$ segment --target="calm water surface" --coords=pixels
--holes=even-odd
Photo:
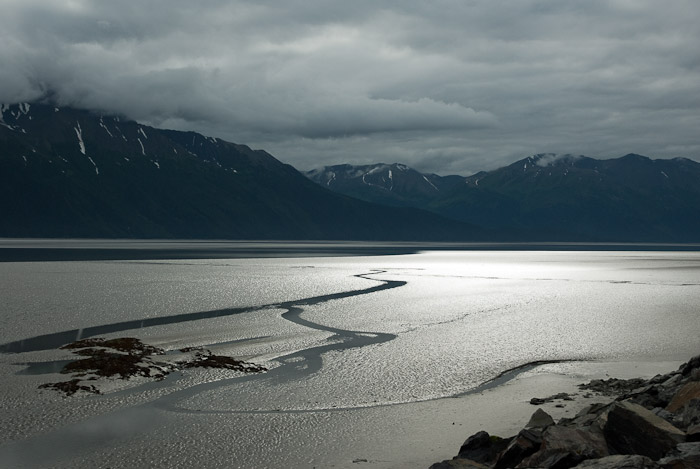
[[[353,440],[391,407],[462,395],[506,370],[538,360],[683,360],[700,352],[700,252],[543,251],[432,251],[394,256],[53,262],[0,262],[0,341],[4,348],[0,358],[2,405],[9,415],[10,430],[4,432],[0,455],[36,467],[110,464],[118,468],[146,464],[161,467],[186,466],[203,458],[211,468],[223,464],[233,467],[311,467],[337,463],[322,453],[322,442],[329,437]],[[266,375],[242,377],[208,371],[172,377],[161,383],[119,388],[102,396],[61,397],[57,393],[37,390],[39,383],[57,380],[57,375],[17,375],[30,364],[67,358],[48,343],[61,332],[83,338],[96,330],[113,337],[134,336],[167,349],[201,344],[218,352],[244,357],[272,368]],[[213,425],[241,450],[217,453],[201,435],[207,425]],[[111,430],[85,438],[84,425]],[[49,444],[63,448],[59,451],[37,451]]]

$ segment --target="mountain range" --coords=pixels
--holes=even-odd
[[[117,116],[39,103],[28,103],[0,106],[0,237],[43,237],[393,240],[432,241],[583,241],[696,242],[700,240],[700,164],[689,159],[655,160],[633,154],[605,161],[581,156],[542,154],[529,157],[505,167],[468,176],[425,174],[401,164],[341,165],[320,168],[303,174],[263,151],[194,133],[157,129]]]
[[[156,129],[115,116],[105,116],[82,110],[36,103],[0,106],[0,237],[51,237],[277,239],[442,240],[470,239],[482,232],[477,228],[414,208],[394,208],[370,203],[332,192],[313,183],[292,167],[282,163],[266,152],[189,132]]]
[[[424,174],[400,164],[381,164],[360,166],[342,165],[324,167],[305,173],[308,178],[329,189],[364,200],[399,207],[417,207],[452,219],[474,224],[509,239],[528,240],[570,241],[694,242],[700,240],[700,163],[687,159],[654,160],[637,154],[629,154],[617,159],[602,160],[572,155],[539,154],[525,158],[505,167],[464,177]]]

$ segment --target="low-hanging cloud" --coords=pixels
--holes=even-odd
[[[367,1],[341,2],[291,0],[284,2],[213,1],[200,4],[176,0],[142,2],[79,0],[6,0],[0,22],[0,102],[36,100],[49,95],[60,104],[122,114],[155,125],[193,130],[266,149],[302,169],[341,162],[400,161],[427,171],[467,173],[508,163],[514,158],[545,152],[583,154],[606,157],[634,152],[656,157],[699,157],[697,130],[700,126],[700,31],[700,4],[691,0],[678,0],[667,6],[650,1],[627,2],[622,0],[581,2],[534,0],[497,5],[487,1],[402,2],[392,6]]]

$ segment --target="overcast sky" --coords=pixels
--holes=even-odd
[[[700,0],[637,0],[389,1],[256,0],[252,1],[0,0],[0,101],[8,103],[37,99],[51,92],[60,104],[119,113],[153,126],[191,130],[264,149],[302,170],[338,163],[402,162],[420,170],[442,174],[465,174],[497,167],[539,152],[570,153],[605,158],[633,152],[657,158],[683,156],[700,161]]]

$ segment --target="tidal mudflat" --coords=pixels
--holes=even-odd
[[[531,409],[527,403],[543,385],[569,391],[588,377],[614,373],[626,377],[664,372],[700,351],[698,311],[700,292],[700,253],[691,251],[462,251],[440,250],[387,256],[319,257],[260,257],[256,258],[100,260],[1,263],[0,356],[0,400],[6,424],[0,445],[0,460],[26,467],[108,466],[113,467],[344,467],[423,467],[452,455],[471,428],[495,432],[521,428]],[[268,369],[260,374],[222,368],[186,368],[155,380],[143,376],[103,378],[89,382],[101,393],[77,392],[70,396],[41,385],[66,379],[59,371],[75,356],[60,345],[92,337],[111,339],[133,337],[170,355],[197,347]],[[575,408],[572,404],[557,411],[563,415]],[[521,367],[533,361],[549,365]]]

